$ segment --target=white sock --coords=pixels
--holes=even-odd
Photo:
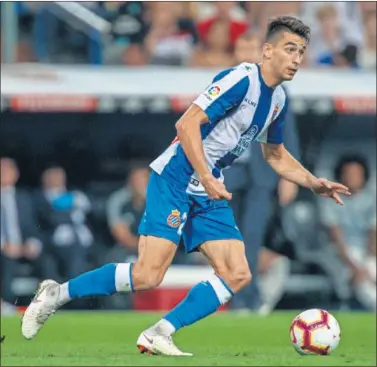
[[[60,306],[61,306],[67,303],[71,300],[71,298],[69,294],[68,282],[66,282],[60,285],[59,284],[59,289],[58,302]]]
[[[149,334],[152,335],[159,335],[170,336],[175,332],[175,328],[170,322],[165,319],[162,319],[159,321],[154,325],[145,331]]]
[[[116,265],[115,276],[115,283],[116,291],[119,292],[132,292],[133,290],[132,279],[132,273],[131,275],[132,268],[132,264],[130,263],[120,263]]]

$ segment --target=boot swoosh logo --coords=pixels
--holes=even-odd
[[[147,334],[143,333],[144,337],[146,338],[148,342],[152,344],[153,342],[153,338],[149,337]]]

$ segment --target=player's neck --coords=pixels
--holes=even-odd
[[[271,88],[275,88],[282,83],[281,79],[276,76],[275,76],[273,71],[268,64],[263,63],[259,63],[260,71],[264,82],[267,86]]]

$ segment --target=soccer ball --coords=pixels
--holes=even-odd
[[[313,354],[322,355],[327,355],[333,352],[337,347],[339,343],[341,335],[340,327],[335,317],[325,310],[319,309],[311,309],[303,312],[294,318],[291,324],[290,331],[290,337],[294,348],[300,355],[309,355]]]

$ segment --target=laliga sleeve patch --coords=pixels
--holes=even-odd
[[[211,101],[217,98],[220,94],[221,90],[219,86],[215,85],[212,85],[205,93],[206,97]]]

